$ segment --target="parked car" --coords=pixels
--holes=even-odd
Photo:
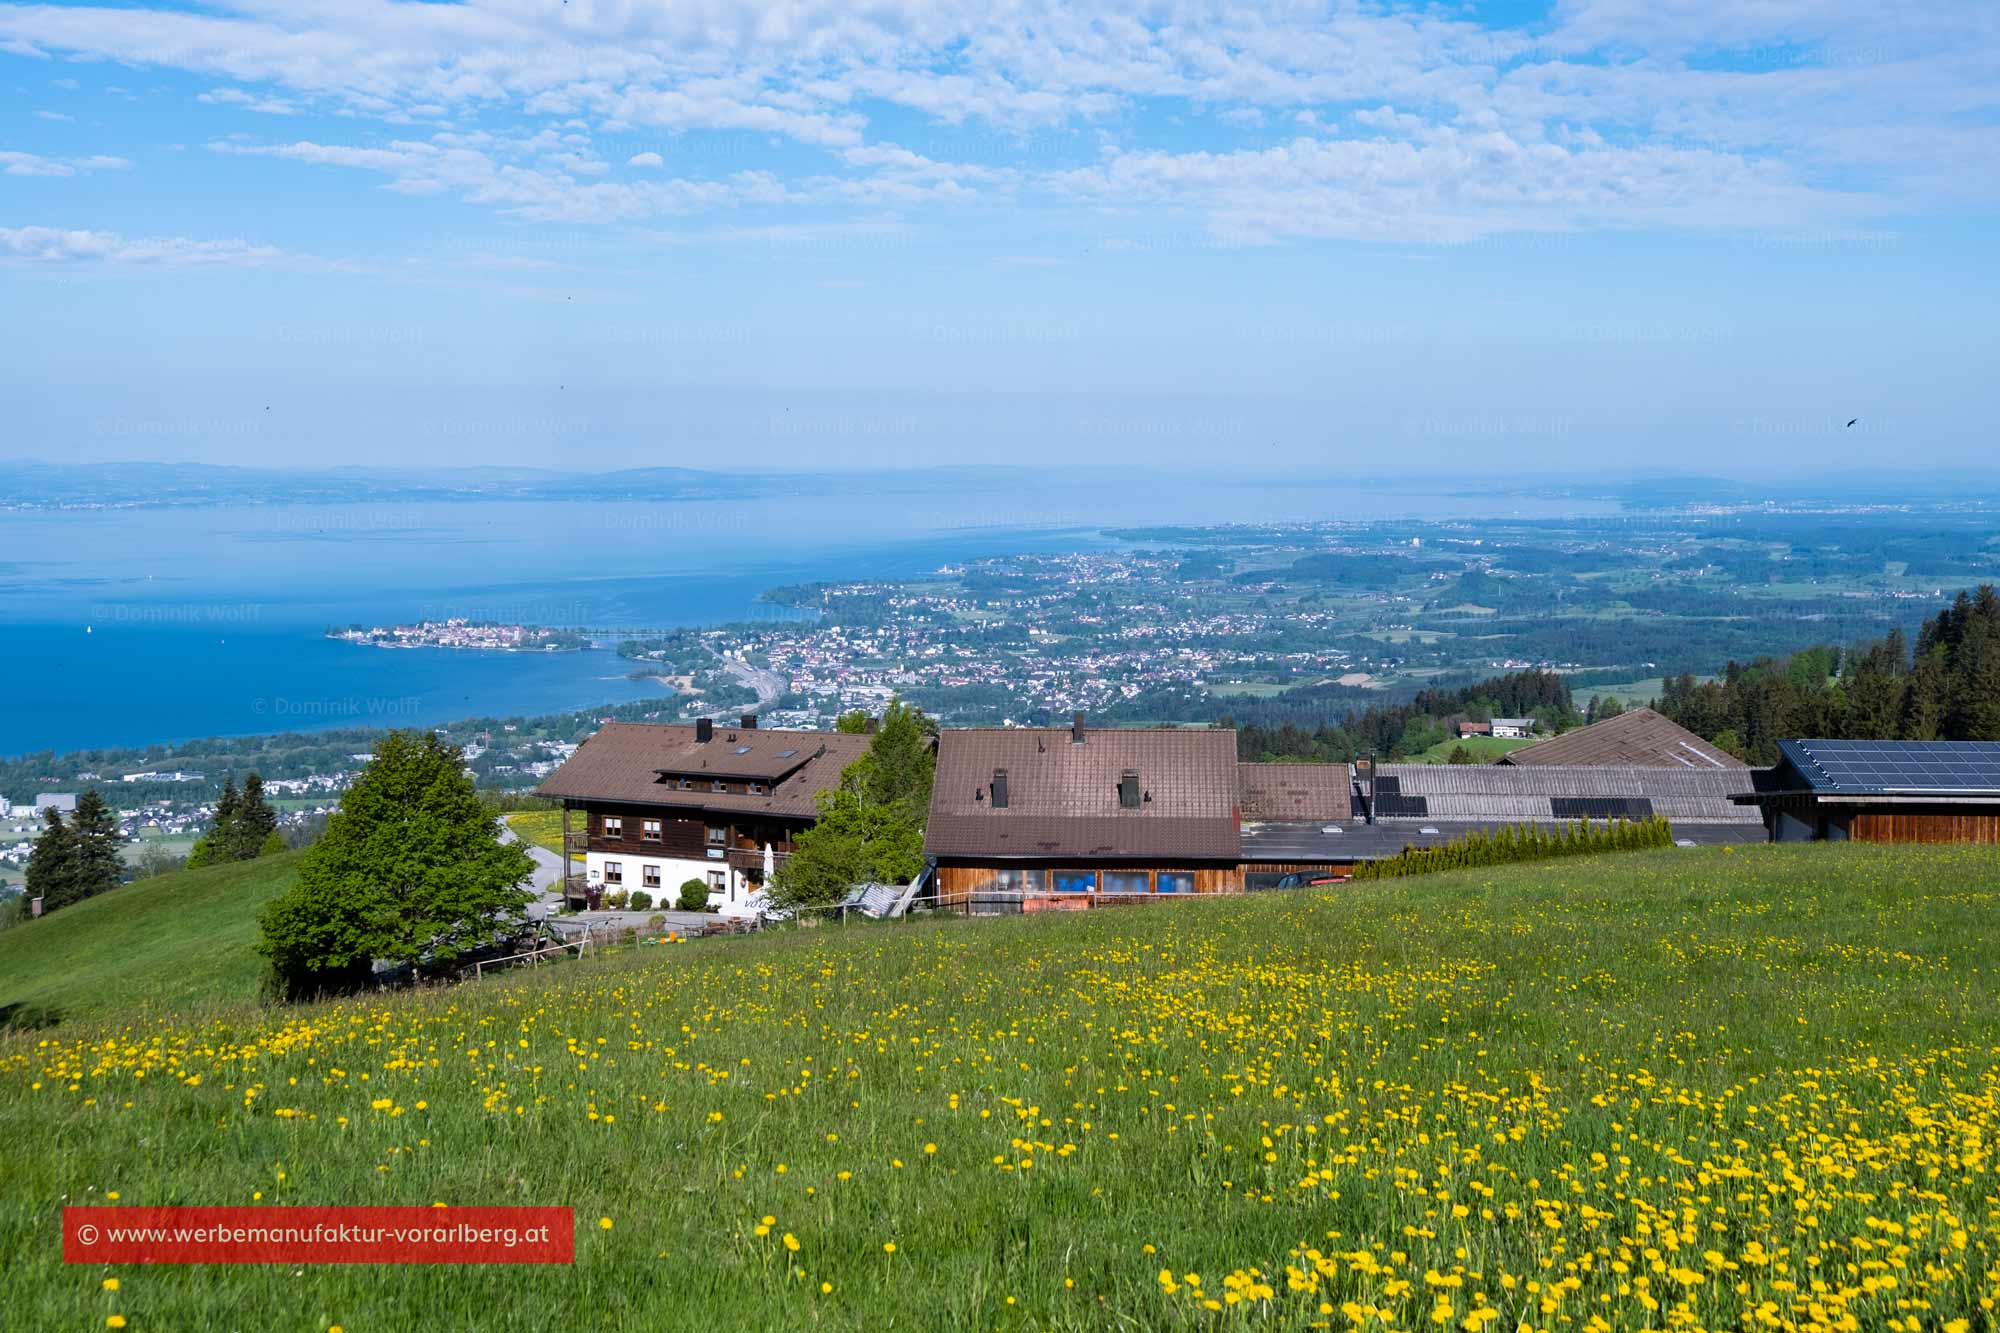
[[[1326,886],[1345,882],[1350,877],[1327,870],[1315,870],[1289,873],[1281,877],[1276,885],[1278,889],[1293,889]]]

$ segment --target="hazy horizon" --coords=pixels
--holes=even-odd
[[[1058,5],[731,5],[219,1],[213,4],[0,5],[0,291],[9,455],[74,462],[148,459],[248,465],[855,468],[997,463],[1301,473],[1381,470],[1786,473],[1805,467],[1969,468],[1992,455],[1994,226],[2000,201],[2000,11],[1968,1],[1901,8],[1788,0],[1752,8],[1591,0],[1477,7]]]

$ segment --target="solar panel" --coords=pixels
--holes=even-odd
[[[1653,814],[1652,800],[1644,797],[1551,797],[1552,814],[1556,819],[1644,820]]]
[[[2000,793],[2000,742],[1940,741],[1801,740],[1784,742],[1781,747],[1815,789],[1843,792],[1907,792]]]

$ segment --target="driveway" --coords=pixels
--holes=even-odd
[[[501,828],[501,840],[520,844],[528,853],[533,863],[530,883],[538,895],[537,901],[530,903],[527,914],[529,919],[536,920],[547,918],[561,902],[559,887],[562,877],[562,859],[555,853],[537,844],[523,840],[503,821]]]

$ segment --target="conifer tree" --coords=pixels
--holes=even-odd
[[[116,887],[121,879],[124,867],[121,852],[122,840],[114,813],[93,787],[81,795],[69,826],[74,852],[73,900],[80,900]]]
[[[27,896],[42,898],[44,912],[52,911],[74,900],[74,886],[77,881],[77,858],[74,838],[58,810],[51,806],[42,811],[44,829],[34,843],[25,872]]]
[[[269,837],[277,831],[277,814],[265,797],[261,776],[253,771],[248,777],[236,804],[228,841],[229,855],[227,859],[235,861],[254,859],[264,853]]]

